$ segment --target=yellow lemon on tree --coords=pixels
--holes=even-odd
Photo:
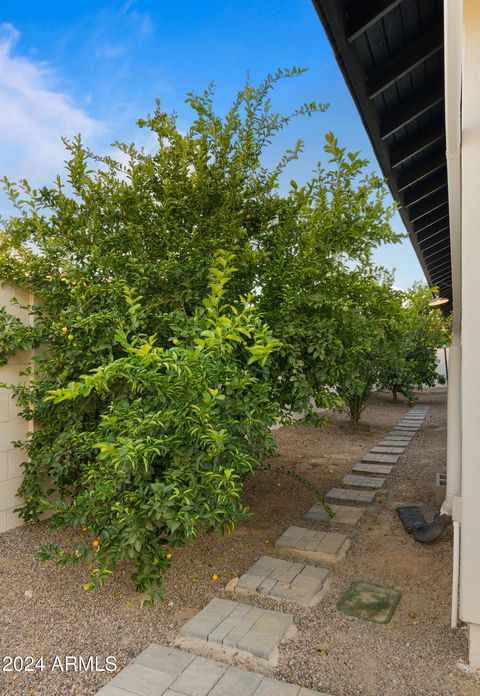
[[[74,337],[73,334],[68,334],[67,338],[69,341],[73,341]]]
[[[170,552],[166,554],[166,557],[169,561],[172,557],[172,553]]]
[[[97,550],[100,545],[100,541],[97,539],[96,539],[92,541],[92,547]]]
[[[62,329],[62,333],[65,334],[68,332],[68,329],[65,325]]]

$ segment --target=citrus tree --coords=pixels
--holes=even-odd
[[[156,336],[139,333],[143,314],[142,299],[127,289],[125,318],[117,323],[114,340],[120,354],[72,382],[51,391],[45,400],[57,411],[67,413],[72,404],[81,411],[93,400],[99,404],[99,417],[76,436],[85,461],[69,485],[44,490],[40,510],[51,512],[51,526],[82,526],[85,536],[73,552],[48,545],[40,555],[44,558],[57,558],[61,563],[89,561],[92,579],[85,589],[104,583],[122,559],[132,562],[135,587],[153,600],[161,595],[163,571],[167,568],[174,548],[195,538],[200,525],[223,532],[232,530],[235,523],[248,512],[240,504],[244,477],[252,471],[270,444],[269,428],[278,416],[278,405],[271,400],[266,376],[268,356],[280,346],[256,314],[248,297],[235,306],[224,305],[222,295],[233,271],[228,254],[218,254],[211,270],[209,294],[191,316],[175,313],[157,317],[158,325],[167,322],[172,335],[170,348],[160,346]],[[36,485],[38,473],[36,466],[28,467],[21,491],[29,499],[31,478]],[[49,493],[57,493],[54,503],[48,500]]]
[[[171,547],[193,537],[200,524],[229,529],[239,515],[238,495],[243,477],[259,460],[269,440],[268,431],[280,410],[335,404],[345,398],[352,371],[369,352],[383,326],[372,329],[379,304],[367,294],[383,279],[370,260],[374,247],[399,238],[390,229],[391,210],[383,180],[367,171],[367,161],[341,148],[332,133],[326,136],[325,160],[304,184],[283,185],[288,164],[302,153],[300,140],[271,167],[265,165],[265,153],[276,135],[298,118],[324,111],[326,106],[312,101],[284,116],[272,108],[271,93],[280,80],[298,77],[303,71],[295,68],[270,75],[258,87],[246,84],[223,116],[215,112],[213,87],[186,99],[192,110],[192,125],[183,133],[177,127],[176,117],[163,111],[160,104],[139,125],[154,134],[157,145],[152,152],[116,142],[118,156],[96,156],[77,138],[67,142],[66,178],[35,189],[26,181],[4,183],[15,212],[4,224],[0,241],[0,277],[32,292],[40,300],[32,310],[35,321],[26,328],[4,309],[0,316],[0,360],[20,349],[44,346],[26,380],[12,387],[26,420],[34,418],[38,426],[23,445],[29,456],[20,492],[25,502],[19,513],[29,522],[50,508],[53,525],[82,525],[91,539],[70,555],[59,549],[44,549],[47,556],[63,553],[62,560],[94,562],[94,577],[102,581],[122,558],[134,562],[136,587],[155,595],[161,588],[160,572]]]
[[[395,329],[395,337],[382,357],[379,378],[381,387],[391,391],[395,401],[400,393],[412,404],[415,400],[415,391],[421,390],[425,387],[433,387],[438,382],[442,383],[444,379],[437,371],[438,362],[437,355],[438,349],[447,346],[450,340],[451,318],[445,316],[441,310],[428,306],[432,299],[433,290],[422,284],[415,284],[411,289],[403,294],[402,309],[397,318]]]
[[[381,368],[384,359],[395,339],[398,316],[402,312],[401,296],[392,287],[392,277],[383,270],[372,267],[363,267],[350,275],[349,302],[344,306],[338,331],[349,349],[345,354],[346,361],[336,386],[336,392],[340,398],[343,406],[347,411],[353,428],[357,429],[363,411],[373,390],[378,388]]]

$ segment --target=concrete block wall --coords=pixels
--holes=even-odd
[[[27,432],[33,429],[33,423],[27,422],[19,416],[17,405],[9,390],[5,388],[0,388],[0,533],[13,528],[23,523],[13,511],[22,501],[15,495],[22,481],[21,463],[25,461],[26,455],[24,451],[12,446],[12,441],[24,439]],[[15,286],[5,284],[0,289],[0,306],[6,307],[8,312],[17,317],[26,324],[30,323],[31,319],[27,310],[11,302],[14,297],[22,306],[29,306],[33,304],[34,299],[32,295]],[[0,367],[0,382],[11,384],[20,382],[19,372],[27,368],[32,358],[31,351],[22,351],[11,357],[7,365]]]

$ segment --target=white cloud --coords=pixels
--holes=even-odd
[[[105,131],[104,125],[73,104],[69,96],[59,90],[53,69],[48,65],[17,54],[14,50],[20,34],[12,24],[0,24],[0,176],[6,175],[10,178],[26,178],[34,184],[49,183],[56,174],[62,171],[65,152],[60,136],[70,137],[80,132],[86,142],[92,142]]]
[[[100,48],[97,48],[95,52],[95,56],[99,58],[114,59],[124,56],[127,51],[127,46],[124,44],[120,44],[116,45],[106,45]]]

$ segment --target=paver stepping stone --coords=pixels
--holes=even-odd
[[[399,591],[371,583],[361,582],[354,582],[336,605],[338,609],[344,613],[365,620],[385,624],[390,621],[401,597],[401,593]]]
[[[398,462],[400,455],[371,453],[369,452],[362,457],[362,461],[374,463],[395,464]]]
[[[387,479],[381,477],[365,476],[358,475],[354,474],[347,474],[343,479],[342,483],[345,485],[355,486],[378,489],[382,487]]]
[[[253,665],[276,666],[278,659],[278,644],[296,633],[292,615],[275,611],[263,609],[238,602],[215,598],[181,628],[176,640],[176,644],[206,655],[206,651],[210,652],[210,656],[224,657],[232,656],[234,652],[241,651],[245,659]]]
[[[377,446],[372,447],[370,451],[373,453],[390,454],[403,454],[404,448],[402,447],[377,445]]]
[[[281,536],[276,542],[275,547],[285,552],[297,556],[303,557],[315,561],[320,561],[335,562],[343,558],[350,544],[348,537],[344,534],[334,532],[316,531],[296,526],[290,526]]]
[[[398,430],[393,430],[386,436],[391,438],[391,437],[404,440],[405,441],[410,442],[413,438],[415,434],[415,433],[411,434],[407,432]]]
[[[337,524],[356,525],[365,511],[365,508],[332,504],[330,506],[335,515],[332,519],[326,512],[324,508],[320,503],[315,503],[304,516],[305,519],[316,522],[327,524]]]
[[[361,473],[376,474],[385,476],[390,474],[394,467],[391,465],[364,463],[362,462],[357,464],[353,467],[353,471]]]
[[[327,579],[329,574],[328,569],[305,565],[287,560],[266,556],[262,556],[249,570],[240,577],[234,588],[235,593],[253,592],[276,599],[296,602],[304,606],[313,606],[319,602],[328,585]]]
[[[275,680],[265,676],[166,646],[151,644],[131,663],[114,677],[109,683],[97,692],[96,696],[251,696],[255,695],[260,696],[329,696],[296,685]]]
[[[385,439],[380,442],[378,446],[383,447],[392,447],[400,449],[402,453],[404,452],[409,443],[410,442],[400,440],[392,439]],[[376,450],[372,447],[372,451]]]
[[[374,500],[376,493],[373,491],[367,491],[338,488],[338,487],[330,490],[325,496],[325,501],[330,504],[331,503],[369,504]]]

